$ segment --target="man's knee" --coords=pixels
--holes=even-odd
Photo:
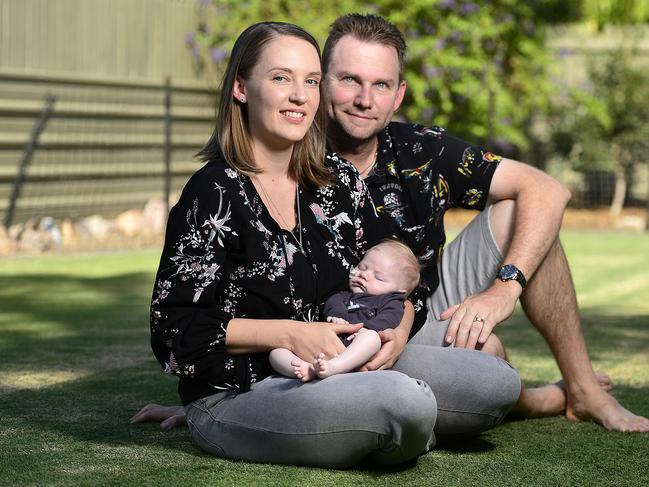
[[[487,339],[487,340],[479,349],[479,350],[488,354],[494,356],[507,360],[507,355],[504,346],[501,341],[496,335],[492,333]]]

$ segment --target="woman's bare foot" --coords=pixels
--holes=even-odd
[[[310,381],[318,377],[314,368],[314,365],[299,358],[295,358],[291,363],[296,377],[304,382]]]

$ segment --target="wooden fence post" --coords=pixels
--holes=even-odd
[[[46,97],[44,106],[32,129],[30,137],[27,142],[14,182],[12,191],[4,220],[4,225],[8,230],[12,223],[15,210],[26,175],[27,169],[32,159],[38,144],[38,140],[42,132],[43,132],[52,113],[57,97],[50,94]]]
[[[172,125],[173,121],[172,116],[172,91],[171,78],[168,76],[165,81],[165,91],[164,102],[165,106],[164,137],[164,159],[165,167],[164,176],[165,180],[164,185],[164,200],[166,207],[166,215],[169,214],[170,205],[171,181],[171,166],[172,140]]]

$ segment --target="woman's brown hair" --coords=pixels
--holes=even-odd
[[[320,50],[317,41],[305,30],[293,24],[278,22],[261,22],[252,25],[242,32],[235,43],[220,87],[216,126],[209,140],[196,156],[205,161],[216,159],[222,155],[231,167],[248,176],[259,173],[260,169],[255,164],[248,128],[247,117],[248,106],[233,98],[233,88],[237,75],[246,80],[260,58],[266,44],[272,40],[281,36],[295,37],[306,41],[315,48],[320,59]],[[301,186],[325,186],[331,181],[331,175],[324,164],[326,144],[324,101],[321,91],[320,102],[314,120],[303,140],[295,143],[289,167],[289,173]]]

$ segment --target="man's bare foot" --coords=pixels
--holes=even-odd
[[[567,413],[567,400],[565,382],[561,379],[559,382],[536,388],[522,388],[521,394],[517,403],[512,410],[510,414],[515,417],[524,418],[536,418],[556,416]],[[609,391],[612,386],[610,378],[605,372],[596,371],[595,376],[600,387],[604,391]]]
[[[310,381],[318,377],[315,369],[313,364],[305,361],[299,358],[295,358],[291,363],[296,377],[304,382]]]
[[[331,361],[325,359],[324,353],[320,353],[316,358],[314,362],[314,367],[318,377],[322,379],[326,378],[337,373]]]
[[[649,419],[636,415],[625,408],[612,396],[606,391],[601,388],[596,387],[576,398],[568,393],[567,400],[566,416],[568,420],[579,421],[593,421],[601,425],[608,430],[627,432],[649,432]]]

